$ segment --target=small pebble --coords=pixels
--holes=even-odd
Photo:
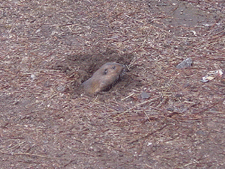
[[[190,67],[192,64],[192,59],[190,58],[188,58],[186,59],[177,65],[176,68],[180,69]]]
[[[51,83],[49,81],[45,81],[44,86],[47,87],[51,87]]]
[[[57,87],[57,90],[61,92],[64,92],[65,90],[65,86],[61,85]]]
[[[33,80],[37,77],[33,74],[30,75],[32,76],[30,76],[32,80]]]
[[[144,99],[148,99],[150,96],[150,94],[146,92],[142,92],[141,94],[141,98]]]
[[[224,74],[225,70],[221,71],[224,73],[221,75],[221,83],[225,84],[225,72]]]

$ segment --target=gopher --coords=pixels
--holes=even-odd
[[[84,91],[90,94],[95,94],[101,91],[103,91],[109,88],[118,81],[118,80],[123,72],[124,68],[124,65],[117,63],[112,62],[108,62],[102,66],[95,72],[91,78],[84,82],[83,82],[81,86],[83,87]]]

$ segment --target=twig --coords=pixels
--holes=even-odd
[[[11,153],[0,151],[0,153],[10,155],[21,155],[32,156],[36,157],[45,158],[51,159],[55,157],[50,157],[36,154],[24,153]]]
[[[133,93],[131,94],[126,97],[120,100],[122,101],[132,96],[133,95],[135,94]]]
[[[164,126],[159,129],[156,130],[141,137],[134,140],[128,143],[131,144],[140,140],[147,138],[157,132],[162,130],[166,127],[172,124],[165,124]]]
[[[145,104],[148,103],[152,102],[160,98],[161,97],[156,97],[158,98],[154,98],[150,100],[145,101],[134,106],[130,108],[119,114],[114,117],[115,118],[120,116],[126,113],[135,108]]]

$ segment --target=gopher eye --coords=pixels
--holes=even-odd
[[[115,69],[116,67],[117,66],[113,66],[112,69]]]
[[[108,72],[108,69],[105,69],[103,73],[105,76]]]

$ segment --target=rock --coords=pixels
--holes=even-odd
[[[176,68],[181,69],[189,67],[192,65],[192,59],[190,58],[188,58],[186,59],[177,65]]]
[[[64,85],[59,85],[57,88],[58,91],[60,92],[64,92],[66,89]]]
[[[141,98],[144,99],[148,99],[150,96],[150,94],[146,92],[142,92],[141,94]]]

